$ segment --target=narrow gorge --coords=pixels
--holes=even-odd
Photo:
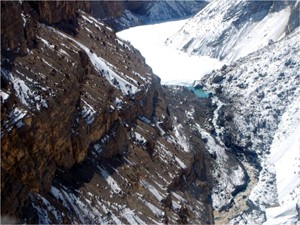
[[[1,220],[2,224],[191,224],[238,223],[247,221],[264,222],[266,218],[266,208],[277,204],[275,196],[263,195],[265,190],[277,192],[275,175],[265,165],[268,152],[281,117],[288,110],[298,113],[297,109],[289,106],[299,98],[300,78],[296,71],[299,65],[299,45],[291,49],[299,32],[285,40],[264,49],[257,53],[214,71],[195,82],[194,87],[161,84],[161,79],[154,73],[141,52],[130,43],[116,35],[116,31],[133,26],[163,20],[183,17],[194,14],[210,4],[205,1],[192,1],[188,4],[181,2],[176,3],[131,1],[127,2],[53,1],[1,1]],[[273,71],[289,88],[276,84],[271,75]],[[266,189],[258,189],[255,196],[251,192],[257,183]],[[268,115],[263,121],[261,116],[269,103]],[[247,87],[251,87],[252,82],[258,87],[249,93]],[[255,107],[261,101],[266,103],[256,112]],[[260,177],[264,171],[267,175],[265,181]],[[203,96],[197,96],[197,90],[202,92]],[[262,71],[258,63],[264,63]],[[249,73],[256,76],[248,78]],[[257,67],[248,61],[257,63]],[[283,66],[279,58],[284,60]]]

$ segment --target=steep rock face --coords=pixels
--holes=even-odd
[[[39,2],[31,2],[32,7],[36,8],[41,19],[51,24],[57,23],[63,21],[70,21],[75,20],[77,16],[76,14],[78,10],[81,10],[86,12],[90,12],[90,4],[92,4],[88,1],[75,1],[70,3],[69,1],[43,1]]]
[[[2,88],[1,92],[2,100],[2,116],[1,120],[2,128],[1,139],[2,153],[2,186],[1,193],[7,197],[2,198],[2,204],[8,206],[2,209],[2,213],[7,213],[20,215],[22,206],[29,191],[39,191],[49,189],[56,167],[70,168],[75,163],[80,162],[85,158],[89,144],[100,138],[120,116],[120,109],[123,104],[132,111],[127,113],[125,118],[132,119],[142,112],[146,115],[152,115],[153,85],[157,84],[148,67],[139,64],[145,60],[140,56],[136,56],[136,50],[132,50],[130,46],[125,43],[118,41],[114,33],[103,24],[98,23],[92,28],[97,30],[97,36],[93,36],[81,27],[83,35],[79,37],[94,51],[98,48],[98,54],[106,58],[114,64],[123,64],[118,68],[125,78],[106,78],[108,74],[113,72],[104,61],[98,62],[104,67],[95,69],[88,56],[91,50],[81,49],[75,42],[71,44],[65,43],[69,39],[64,39],[50,28],[35,21],[38,32],[35,38],[37,48],[28,51],[27,55],[15,59],[8,68],[2,67],[1,72]],[[142,109],[135,106],[134,100],[143,101],[145,105]],[[118,51],[126,52],[127,62]],[[19,3],[14,2],[15,8],[19,8]],[[117,100],[115,96],[124,96]],[[142,76],[138,74],[142,72],[146,74]],[[129,77],[134,76],[134,81]],[[9,59],[3,58],[4,61]]]
[[[136,223],[147,224],[155,222],[174,223],[212,223],[212,209],[210,205],[210,178],[209,168],[213,165],[212,158],[205,152],[205,145],[196,129],[193,134],[190,129],[193,124],[186,115],[183,108],[177,109],[171,104],[166,104],[164,98],[160,97],[156,101],[155,117],[141,115],[136,121],[124,121],[122,125],[118,120],[104,136],[92,145],[86,159],[79,165],[74,166],[71,170],[57,170],[50,192],[30,193],[30,203],[27,207],[25,217],[27,222],[34,223],[124,223],[132,224]],[[191,107],[196,103],[198,112],[195,116],[195,120],[204,122],[204,115],[211,113],[209,108],[210,100],[200,101],[191,92],[182,89],[183,95],[189,99],[184,106]],[[181,98],[176,91],[180,89],[170,90],[160,89],[160,94],[166,94],[166,100]],[[112,150],[113,145],[118,145],[117,150],[122,146],[125,151],[112,158],[106,154]],[[162,121],[169,113],[171,117],[178,116],[178,118],[170,121],[174,128],[170,129],[168,123]],[[180,133],[175,132],[180,128]],[[185,140],[188,136],[191,140]],[[125,128],[119,129],[120,125]]]
[[[139,25],[144,24],[185,17],[196,13],[202,9],[207,3],[206,1],[187,1],[189,2],[181,1],[118,1],[114,2],[106,1],[93,1],[91,4],[91,14],[95,17],[103,20],[104,21],[116,30],[120,30]]]
[[[191,54],[202,55],[206,55],[223,60],[231,62],[237,59],[245,56],[267,45],[272,42],[279,40],[298,26],[299,22],[299,3],[294,1],[232,1],[214,0],[196,15],[179,31],[166,41],[169,45]]]
[[[20,6],[18,2],[9,3],[18,13],[32,19],[34,26],[34,46],[21,56],[17,54],[14,58],[3,57],[3,61],[8,63],[1,68],[1,175],[2,215],[14,216],[26,223],[94,223],[98,222],[139,223],[168,222],[173,223],[212,223],[213,219],[210,195],[213,178],[210,174],[214,159],[207,151],[202,137],[183,108],[179,109],[171,103],[177,93],[162,88],[158,77],[154,75],[139,52],[129,44],[117,38],[113,30],[82,11],[77,11],[76,37],[57,29],[61,23],[44,12],[43,20],[34,5],[25,2]],[[195,104],[199,108],[195,118],[200,125],[210,124],[203,118],[211,113],[209,98],[202,102],[189,91],[182,89],[188,97],[186,108]],[[62,8],[69,8],[62,3]]]
[[[27,48],[31,48],[33,44],[32,42],[34,36],[33,31],[34,23],[31,17],[26,17],[24,13],[22,13],[22,5],[11,2],[1,2],[1,50],[1,54],[7,57],[11,55],[19,54],[23,55],[27,53]]]
[[[36,1],[24,2],[20,1],[19,4],[12,2],[1,2],[1,45],[2,53],[5,57],[3,58],[10,58],[16,55],[24,55],[28,53],[28,49],[35,47],[36,43],[36,21],[41,20],[49,24],[61,23],[61,25],[66,24],[60,28],[65,28],[70,30],[74,30],[76,26],[76,10],[80,9],[86,12],[90,12],[90,2],[86,1],[75,2],[65,1]]]

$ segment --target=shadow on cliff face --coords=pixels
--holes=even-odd
[[[103,74],[110,67],[105,67],[100,71],[96,70],[85,52],[73,42],[63,36],[59,36],[57,30],[40,22],[48,19],[47,24],[59,23],[60,19],[55,17],[55,7],[62,7],[59,11],[67,11],[61,19],[67,19],[79,16],[77,6],[71,6],[73,2],[53,2],[49,3],[35,2],[37,8],[32,7],[28,2],[1,2],[2,21],[1,26],[1,48],[15,57],[3,56],[2,60],[8,63],[1,67],[1,90],[6,97],[1,99],[1,177],[2,185],[1,192],[2,214],[21,216],[23,204],[29,192],[35,193],[46,192],[50,189],[56,168],[69,168],[83,160],[86,156],[89,145],[97,140],[112,127],[119,117],[130,118],[136,116],[141,107],[135,107],[134,99],[129,96],[122,94],[118,87],[113,87]],[[114,32],[101,22],[90,23],[79,17],[77,21],[80,25],[76,39],[86,46],[104,61],[108,61],[118,68],[118,73],[124,75],[124,81],[128,82],[127,87],[138,86],[143,90],[135,95],[137,101],[143,101],[151,106],[151,89],[146,96],[143,89],[150,88],[156,81],[149,67],[145,65],[142,56],[129,45],[118,40]],[[28,26],[34,34],[35,48],[30,47],[31,38],[23,32]],[[117,109],[116,98],[124,100],[124,107],[129,111]],[[44,12],[39,4],[49,4]],[[39,15],[36,10],[41,10],[45,15]],[[89,28],[90,33],[80,27]],[[150,84],[147,79],[151,79],[154,83]],[[15,13],[17,19],[12,18]],[[22,52],[24,42],[24,55]]]

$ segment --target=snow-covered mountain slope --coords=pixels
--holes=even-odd
[[[259,49],[267,45],[272,42],[280,40],[299,25],[299,2],[291,1],[256,1],[214,0],[196,15],[192,18],[174,35],[167,39],[167,44],[181,50],[192,54],[201,55],[205,55],[231,62],[235,60]]]
[[[145,22],[154,22],[176,18],[184,17],[190,14],[196,13],[203,7],[207,4],[206,1],[197,1],[193,0],[191,1],[153,1],[148,5],[149,9],[146,14],[147,15],[143,15]]]
[[[300,161],[300,96],[299,93],[288,107],[282,117],[270,148],[270,156],[266,159],[272,164],[274,164],[276,176],[276,180],[278,200],[278,205],[266,209],[267,224],[283,224],[288,221],[297,221],[299,218],[300,194],[300,167],[299,169]]]
[[[220,111],[218,123],[224,131],[217,134],[225,141],[225,146],[231,146],[236,154],[245,154],[246,158],[260,171],[257,177],[259,181],[252,190],[248,200],[249,210],[235,215],[231,222],[243,223],[251,221],[264,222],[266,213],[267,223],[296,222],[299,218],[299,203],[300,195],[299,190],[300,186],[299,171],[299,146],[300,76],[299,72],[300,64],[300,47],[299,42],[300,28],[296,30],[277,43],[273,43],[258,51],[253,53],[231,65],[227,66],[204,77],[200,82],[206,91],[213,92],[224,104]]]

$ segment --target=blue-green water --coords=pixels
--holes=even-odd
[[[196,89],[192,86],[188,86],[187,88],[192,91],[193,91],[194,94],[200,98],[207,98],[211,95],[210,94],[206,92],[201,89],[196,88],[198,89]]]

